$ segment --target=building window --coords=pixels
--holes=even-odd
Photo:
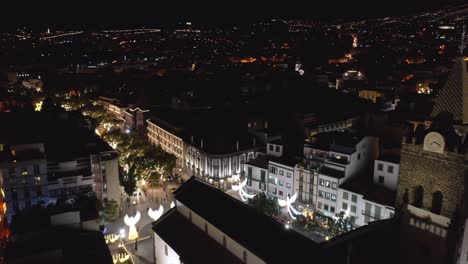
[[[381,207],[377,206],[375,206],[375,208],[374,215],[376,219],[381,219]]]
[[[319,180],[319,185],[322,186],[324,186],[324,180],[322,179]]]
[[[343,202],[342,207],[343,210],[347,210],[348,208],[348,204]]]
[[[277,168],[272,166],[270,166],[270,172],[274,174],[277,174]]]
[[[280,180],[279,179],[278,183],[281,187],[282,186],[284,185],[284,181]]]
[[[325,181],[325,187],[330,188],[330,181]]]
[[[326,192],[325,193],[325,199],[329,200],[330,198],[330,193]]]
[[[335,213],[335,207],[334,206],[330,206],[330,211],[333,213]]]
[[[289,178],[293,177],[292,176],[292,173],[290,172],[286,172],[286,176]]]
[[[353,194],[351,198],[352,202],[356,203],[357,201],[357,196]]]
[[[24,168],[23,167],[22,172],[21,174],[24,176],[27,176],[28,174],[28,172],[26,168]]]
[[[323,195],[323,191],[319,190],[319,197],[323,198],[324,196]]]
[[[351,211],[352,213],[356,213],[356,206],[352,205],[351,206]]]
[[[360,160],[361,156],[360,152],[357,157],[358,160]]]
[[[279,190],[278,193],[278,195],[283,196],[283,191]]]
[[[261,181],[264,182],[265,182],[266,176],[266,171],[262,170],[261,171]]]
[[[331,199],[332,201],[336,201],[336,195],[335,194],[331,194]]]
[[[322,209],[322,203],[320,202],[318,202],[318,208],[321,209]]]
[[[413,199],[413,206],[421,208],[423,203],[424,190],[422,186],[418,186],[414,188]]]
[[[383,171],[383,165],[384,164],[380,163],[378,165],[378,171]]]
[[[252,186],[252,179],[250,178],[247,179],[247,184],[248,186]]]
[[[275,146],[275,152],[280,152],[280,146]]]
[[[384,176],[378,176],[378,181],[380,184],[384,184]]]
[[[279,170],[279,175],[283,176],[284,175],[284,171],[283,170]]]
[[[291,187],[290,183],[286,183],[286,186],[289,190]]]
[[[252,167],[248,167],[248,175],[247,176],[251,178],[252,176]]]
[[[347,192],[343,192],[343,198],[344,200],[348,200],[348,193]]]
[[[324,210],[328,211],[328,205],[326,204],[324,204]]]
[[[37,164],[35,164],[34,167],[34,174],[40,174],[40,166]]]
[[[269,150],[272,151],[274,151],[274,146],[270,144],[269,146]]]
[[[336,190],[337,188],[337,183],[332,183],[332,189]]]
[[[388,173],[393,173],[393,166],[388,166]]]
[[[437,191],[433,193],[432,200],[432,205],[431,212],[436,214],[440,214],[441,212],[443,201],[443,196],[441,192],[439,191]]]
[[[243,255],[243,259],[244,263],[247,263],[247,253],[244,249]]]
[[[166,243],[164,247],[165,255],[168,256],[168,248]]]

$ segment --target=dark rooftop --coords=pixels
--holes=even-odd
[[[8,129],[0,129],[0,143],[6,143],[12,145],[44,142],[47,159],[60,161],[79,157],[88,156],[92,153],[96,153],[108,151],[112,151],[111,147],[91,131],[79,123],[84,120],[82,116],[76,113],[71,112],[61,113],[33,112],[17,112],[13,113],[0,113],[0,123],[4,124],[8,124]]]
[[[372,176],[371,174],[367,175],[360,175],[340,185],[340,188],[356,193],[363,195],[363,198],[372,202],[393,207],[395,206],[396,192],[387,189],[381,186],[379,186],[373,183]]]
[[[261,155],[260,154],[257,158],[250,160],[247,162],[245,164],[260,168],[264,169],[268,169],[268,160],[265,156]]]
[[[393,163],[399,164],[400,162],[400,155],[391,153],[382,153],[381,155],[380,153],[378,160],[380,160]]]
[[[247,119],[243,116],[234,112],[220,110],[205,109],[189,111],[159,110],[154,113],[154,117],[149,120],[165,130],[181,138],[186,142],[191,144],[209,154],[219,155],[261,147],[264,145],[259,141],[254,138],[256,137],[248,132]]]
[[[176,190],[175,198],[180,202],[212,224],[233,239],[244,246],[259,257],[269,263],[310,263],[312,255],[315,262],[320,262],[318,244],[290,229],[285,229],[284,225],[271,219],[268,216],[257,213],[254,209],[249,207],[241,202],[219,190],[193,177]]]
[[[83,231],[72,229],[55,228],[20,240],[13,243],[9,244],[6,250],[6,257],[9,262],[14,263],[92,263],[112,264],[112,257],[106,244],[103,236],[101,232],[89,231]]]
[[[153,229],[169,246],[175,250],[180,257],[181,262],[186,263],[198,263],[215,264],[224,263],[228,264],[244,263],[227,250],[224,249],[223,246],[204,233],[204,232],[194,225],[174,208],[173,208],[157,221],[153,224]]]
[[[332,168],[323,166],[319,169],[319,173],[327,176],[337,178],[339,179],[344,177],[345,176],[344,171],[337,170]]]

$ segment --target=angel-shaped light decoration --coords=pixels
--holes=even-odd
[[[129,225],[129,231],[128,238],[129,240],[133,240],[138,238],[138,235],[135,224],[136,225],[137,224],[141,217],[141,215],[139,211],[138,210],[136,214],[134,217],[130,217],[127,215],[125,215],[124,220],[125,223],[128,227]]]
[[[247,179],[246,179],[238,185],[232,185],[232,190],[237,191],[239,191],[239,196],[240,196],[242,201],[246,202],[248,199],[252,199],[255,195],[256,194],[249,194],[243,190],[247,183]]]
[[[158,210],[154,210],[154,212],[150,207],[148,210],[148,214],[150,217],[151,218],[155,221],[159,219],[162,215],[164,211],[164,209],[162,205],[161,204]]]
[[[302,212],[300,212],[293,208],[292,205],[295,201],[297,198],[297,193],[294,194],[294,195],[290,197],[288,196],[286,200],[278,199],[278,203],[281,207],[285,207],[286,206],[288,210],[288,212],[291,218],[294,220],[296,219],[296,215],[302,215]]]
[[[172,201],[170,205],[170,209],[171,208],[175,207],[175,203]]]

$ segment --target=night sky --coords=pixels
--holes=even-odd
[[[272,1],[259,0],[243,1],[165,1],[157,0],[135,1],[92,1],[50,1],[46,0],[34,1],[17,0],[1,3],[0,28],[11,29],[22,25],[40,28],[49,26],[77,28],[92,28],[121,27],[146,25],[152,26],[189,20],[197,23],[216,24],[224,24],[248,22],[260,19],[274,17],[278,18],[345,19],[402,15],[423,10],[429,10],[452,4],[468,3],[464,0],[376,0],[372,1],[366,0],[335,0],[319,1],[315,0],[303,1],[292,0]]]

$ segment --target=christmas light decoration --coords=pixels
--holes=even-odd
[[[175,203],[172,201],[170,205],[170,209],[171,208],[175,207]]]
[[[164,211],[164,209],[162,205],[161,204],[158,210],[153,210],[150,208],[149,207],[148,214],[150,217],[151,218],[155,221],[159,219],[162,215]]]
[[[134,217],[130,217],[127,215],[125,215],[124,220],[125,223],[128,227],[129,225],[129,233],[128,238],[129,240],[133,240],[138,238],[138,235],[135,224],[136,225],[137,224],[141,217],[141,215],[139,211],[138,210],[136,214]]]
[[[292,205],[295,201],[297,198],[297,193],[294,194],[294,195],[290,197],[288,196],[286,200],[278,199],[278,204],[282,207],[287,207],[288,212],[291,218],[294,220],[296,219],[296,215],[302,215],[302,212],[297,211],[296,209],[292,207]]]
[[[240,195],[242,201],[246,202],[248,199],[252,199],[255,195],[256,194],[249,194],[243,190],[246,185],[247,181],[247,179],[246,179],[238,185],[232,185],[232,190],[237,191],[239,191],[239,195]]]

